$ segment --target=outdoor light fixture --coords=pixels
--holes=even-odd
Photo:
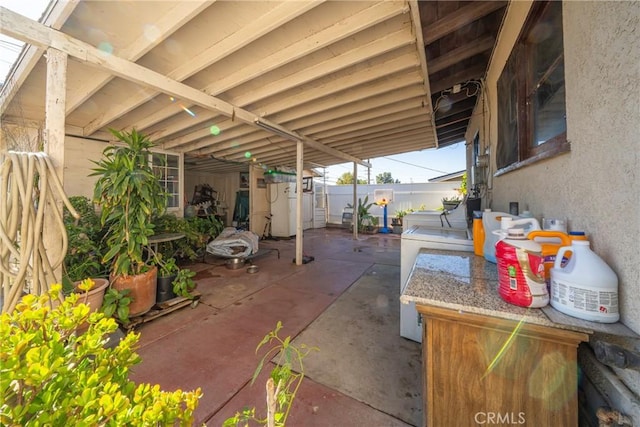
[[[300,137],[284,129],[278,128],[270,124],[266,123],[262,121],[258,118],[254,119],[254,124],[263,129],[273,133],[282,137],[296,142],[300,141]]]

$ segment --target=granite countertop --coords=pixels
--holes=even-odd
[[[508,303],[501,298],[498,292],[498,275],[496,265],[488,262],[482,257],[477,256],[470,252],[448,251],[429,249],[421,249],[417,257],[406,288],[399,299],[403,303],[414,302],[419,305],[427,305],[441,307],[466,312],[519,321],[523,319],[527,323],[582,332],[590,334],[601,325],[568,316],[548,306],[542,309],[520,307]]]

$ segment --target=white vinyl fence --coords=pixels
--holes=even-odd
[[[364,199],[367,195],[369,204],[374,201],[374,189],[393,189],[393,201],[388,205],[387,210],[389,222],[397,210],[420,209],[433,210],[442,208],[442,198],[455,196],[459,194],[456,189],[460,188],[461,181],[451,181],[447,182],[410,184],[391,184],[357,185],[357,197]],[[343,209],[353,203],[353,185],[328,185],[326,189],[328,220],[328,224],[341,224]],[[379,223],[383,224],[383,208],[374,204],[369,210],[370,214],[379,218]]]

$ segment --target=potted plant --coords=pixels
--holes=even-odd
[[[403,221],[403,217],[407,214],[407,210],[396,210],[394,219],[393,217],[392,220],[392,226],[394,234],[400,234],[402,231]]]
[[[160,303],[176,297],[176,295],[173,290],[173,284],[180,270],[177,265],[175,258],[170,258],[165,261],[161,261],[157,259],[158,270],[156,302]]]
[[[452,210],[456,208],[460,203],[462,199],[458,196],[454,196],[452,197],[446,197],[442,199],[443,207],[444,210]]]
[[[363,232],[371,225],[371,221],[372,216],[370,215],[369,210],[375,203],[368,203],[368,194],[364,199],[358,198],[357,223],[358,231]],[[346,208],[353,209],[353,205],[347,204]]]
[[[105,241],[108,249],[102,259],[104,263],[110,264],[110,286],[117,290],[130,289],[129,316],[143,315],[155,304],[156,292],[157,267],[150,265],[143,257],[144,249],[148,244],[148,238],[155,233],[151,219],[154,214],[162,214],[166,207],[166,195],[150,163],[152,143],[148,137],[134,130],[121,132],[112,129],[111,133],[124,145],[111,145],[103,150],[103,158],[98,162],[93,162],[97,165],[92,176],[98,176],[94,189],[93,201],[101,207],[101,225],[106,228]]]
[[[192,292],[196,285],[195,281],[193,279],[196,273],[188,269],[184,268],[179,270],[175,279],[173,282],[173,291],[175,295],[185,298],[190,299],[194,298]]]
[[[69,243],[69,248],[62,265],[64,273],[62,279],[63,289],[65,294],[78,291],[78,286],[84,279],[91,278],[95,281],[102,283],[108,275],[107,267],[101,263],[102,255],[104,249],[102,243],[102,230],[99,217],[96,213],[93,205],[89,199],[83,196],[73,196],[68,199],[80,216],[77,220],[65,207],[63,220]],[[98,282],[91,292],[101,287]]]

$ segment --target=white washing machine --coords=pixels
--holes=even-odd
[[[469,229],[459,228],[438,228],[421,225],[415,225],[401,234],[401,271],[400,290],[402,295],[408,283],[408,279],[413,267],[418,253],[421,248],[473,252],[473,243]],[[400,336],[422,343],[422,320],[415,307],[415,303],[400,304]]]

